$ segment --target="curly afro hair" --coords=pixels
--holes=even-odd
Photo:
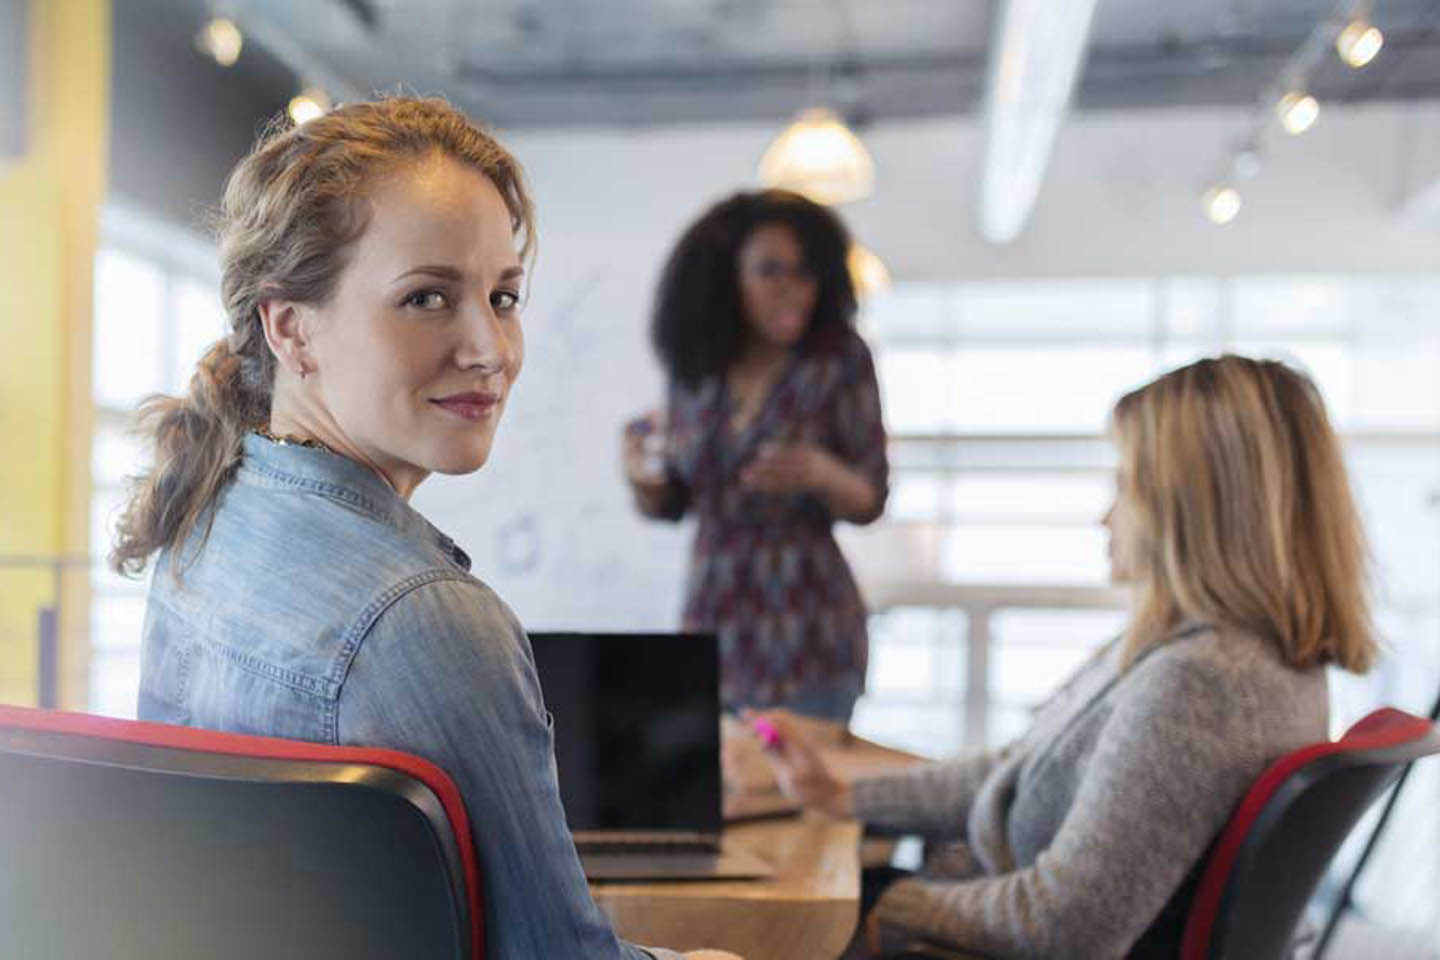
[[[818,293],[812,317],[801,345],[803,349],[853,325],[858,302],[846,263],[851,244],[848,232],[836,213],[796,193],[780,190],[738,192],[712,206],[684,232],[664,267],[655,301],[651,331],[653,344],[670,378],[692,389],[709,377],[725,372],[738,357],[743,341],[743,311],[736,263],[743,244],[757,227],[774,224],[788,225],[799,241],[806,263],[817,279]]]

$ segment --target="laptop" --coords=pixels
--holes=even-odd
[[[718,646],[713,635],[679,634],[535,633],[529,635],[544,697],[552,718],[561,799],[587,877],[592,880],[739,879],[773,876],[773,867],[743,851],[722,848],[719,674]]]

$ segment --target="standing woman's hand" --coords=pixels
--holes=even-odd
[[[651,410],[641,416],[628,421],[622,431],[622,463],[625,476],[631,488],[637,508],[645,515],[654,517],[663,516],[669,494],[669,481],[661,466],[656,451],[661,445],[665,427],[664,415],[659,410]]]
[[[765,443],[760,445],[754,458],[740,471],[740,482],[745,488],[758,492],[778,494],[812,492],[818,489],[837,462],[834,457],[814,444],[802,441],[789,443]]]
[[[740,472],[741,487],[757,492],[775,494],[810,493],[823,500],[836,518],[865,522],[877,512],[879,495],[873,483],[832,453],[812,443],[799,441],[790,443],[765,443],[760,445],[754,458]]]

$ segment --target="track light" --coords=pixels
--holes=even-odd
[[[1336,41],[1336,50],[1342,61],[1352,68],[1359,69],[1371,62],[1381,49],[1384,39],[1382,32],[1364,19],[1354,19],[1338,35]]]
[[[197,48],[211,57],[220,65],[226,67],[232,66],[237,60],[243,46],[243,35],[234,22],[222,17],[215,17],[210,20],[196,36],[195,41]]]
[[[323,89],[311,86],[303,90],[289,101],[288,113],[292,121],[298,126],[323,115],[330,109],[331,101]]]
[[[1296,135],[1303,133],[1312,127],[1319,115],[1319,102],[1310,94],[1297,90],[1292,90],[1284,95],[1275,106],[1282,126],[1289,134]]]
[[[1233,186],[1226,184],[1216,184],[1207,189],[1202,196],[1204,211],[1209,220],[1217,226],[1223,226],[1235,219],[1241,208],[1241,196]]]

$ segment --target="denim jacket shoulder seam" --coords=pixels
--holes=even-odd
[[[361,611],[344,633],[340,648],[333,660],[328,682],[334,692],[326,717],[327,733],[332,742],[338,743],[338,703],[346,677],[362,642],[369,634],[381,615],[403,597],[428,584],[444,581],[479,584],[471,576],[457,570],[436,567],[413,574],[394,584],[373,598]]]

